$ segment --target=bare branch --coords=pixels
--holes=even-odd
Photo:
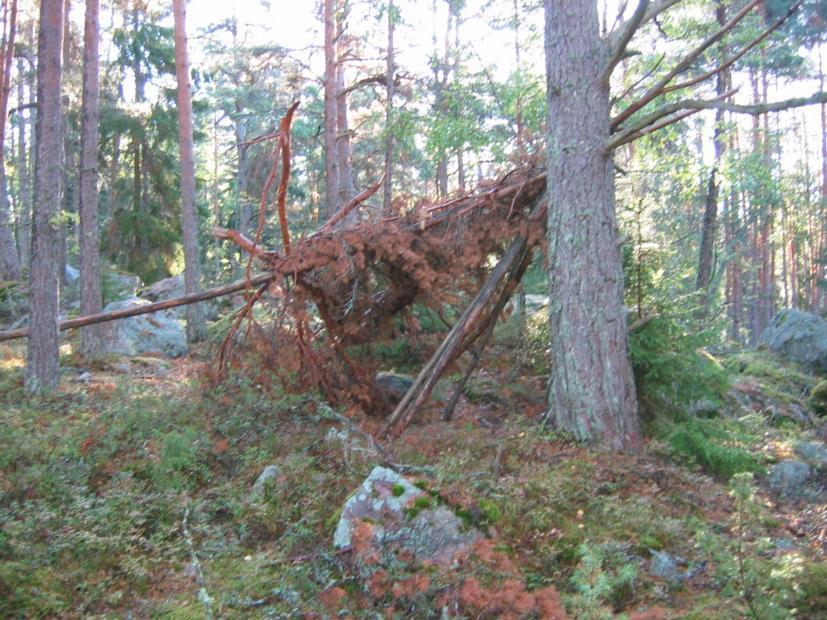
[[[684,0],[660,0],[649,5],[637,23],[631,29],[629,36],[630,40],[634,34],[642,25],[655,18],[661,13]],[[632,22],[636,19],[637,9],[634,15],[627,20],[623,22],[612,31],[607,38],[613,50],[616,44],[626,32]]]
[[[691,109],[668,115],[657,122],[645,127],[632,131],[625,131],[614,136],[608,143],[605,151],[609,152],[623,145],[634,141],[644,136],[678,122],[701,111],[697,109]]]
[[[639,0],[639,4],[630,19],[624,23],[622,30],[613,32],[609,40],[611,55],[602,74],[601,78],[604,83],[608,82],[615,67],[622,58],[625,51],[631,39],[640,26],[650,3],[649,0]]]
[[[746,105],[730,103],[724,100],[734,93],[728,92],[713,100],[707,100],[687,99],[663,106],[649,114],[632,127],[616,134],[610,139],[605,149],[609,151],[649,133],[673,123],[702,110],[715,109],[754,116],[817,104],[827,103],[827,92],[819,92],[809,97],[793,98],[776,102]]]
[[[711,77],[730,67],[747,53],[766,39],[771,34],[787,21],[800,7],[804,0],[797,0],[788,10],[785,14],[770,26],[760,35],[724,63],[707,71],[696,77],[686,81],[664,88],[662,92],[667,93],[692,86],[702,82]]]
[[[662,106],[654,110],[650,113],[642,117],[632,126],[614,134],[607,145],[607,149],[612,149],[621,144],[629,142],[628,137],[636,134],[658,122],[665,117],[690,109],[696,112],[702,109],[686,105],[687,99]],[[719,102],[728,98],[735,94],[736,90],[731,90],[720,95],[714,99],[705,101],[711,103]]]
[[[728,32],[734,28],[744,17],[760,4],[761,0],[752,0],[718,30],[707,38],[680,61],[662,78],[650,89],[612,120],[612,130],[616,129],[631,116],[664,92],[665,87],[678,75],[686,71],[700,55],[717,42]]]
[[[724,101],[684,100],[682,107],[686,109],[712,109],[728,111],[734,113],[756,116],[772,112],[776,112],[810,105],[827,103],[827,92],[820,92],[807,97],[792,98],[776,102],[746,105],[729,103]]]

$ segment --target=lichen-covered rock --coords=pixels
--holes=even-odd
[[[252,493],[251,495],[253,499],[258,499],[263,498],[268,482],[277,479],[281,472],[278,466],[272,464],[267,466],[266,466],[256,480],[252,488]]]
[[[130,299],[137,295],[137,292],[141,285],[141,280],[137,275],[121,272],[107,271],[103,274],[102,285],[105,300],[117,301]]]
[[[760,339],[760,343],[772,351],[789,360],[815,368],[827,370],[827,321],[816,315],[794,309],[781,309],[773,318],[770,325],[763,332]]]
[[[420,561],[427,561],[442,565],[449,565],[457,555],[468,549],[473,542],[482,536],[475,528],[469,528],[448,508],[437,504],[431,496],[391,469],[377,466],[354,494],[346,501],[334,535],[334,546],[338,549],[353,547],[361,558],[371,558],[371,565],[381,566],[392,562],[401,551]]]
[[[800,493],[803,485],[807,482],[811,475],[811,468],[805,463],[791,459],[785,459],[772,466],[769,473],[769,482],[772,487],[784,495],[792,496]]]
[[[183,273],[158,281],[140,290],[140,297],[155,302],[181,297],[185,295],[185,287]],[[206,316],[204,317],[208,320],[216,320],[218,317],[218,311],[216,305],[210,301],[200,303]],[[185,318],[187,306],[178,306],[169,310],[179,318]]]
[[[179,357],[187,353],[187,341],[183,322],[168,310],[154,313],[134,316],[104,324],[102,349],[102,353],[114,353],[131,356],[146,354],[157,354],[172,358]],[[124,300],[110,303],[102,311],[107,312],[146,305],[151,302],[138,298]]]
[[[803,442],[798,442],[795,447],[795,451],[798,456],[818,468],[827,468],[827,448],[823,443],[805,441]]]
[[[674,556],[664,551],[650,550],[651,558],[649,568],[649,573],[653,576],[670,581],[676,582],[691,579],[703,571],[706,566],[705,562],[691,564],[685,559],[679,556]]]

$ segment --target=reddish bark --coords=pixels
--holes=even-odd
[[[547,178],[555,180],[548,187],[549,206],[548,215],[550,295],[551,372],[549,390],[549,418],[554,426],[582,440],[594,441],[607,448],[633,450],[642,446],[635,387],[627,346],[627,328],[614,193],[613,162],[606,150],[610,129],[609,85],[600,78],[609,58],[600,36],[596,2],[572,4],[563,0],[546,0],[546,63],[548,80],[549,122]]]
[[[80,280],[81,294],[80,309],[82,316],[99,312],[102,306],[100,275],[100,240],[98,226],[98,176],[99,108],[99,0],[86,0],[83,63],[83,89],[81,119],[81,145],[79,179],[80,201]],[[101,349],[102,332],[96,328],[88,328],[81,331],[81,353],[86,356],[96,355]]]
[[[196,294],[200,289],[201,272],[199,258],[198,224],[195,206],[195,170],[193,136],[193,119],[186,30],[186,0],[173,0],[175,56],[180,153],[181,161],[181,212],[185,267],[184,279],[186,294]],[[187,317],[187,336],[189,342],[195,342],[203,339],[206,334],[206,326],[201,305],[195,304],[188,306]]]
[[[60,235],[56,219],[60,206],[61,152],[61,99],[63,15],[63,0],[41,0],[38,42],[37,87],[37,121],[35,199],[33,217],[33,249],[30,277],[30,300],[31,314],[25,383],[27,390],[33,393],[43,393],[55,388],[59,381],[58,299],[59,273],[59,247]]]

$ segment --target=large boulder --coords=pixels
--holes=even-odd
[[[169,310],[129,317],[104,324],[103,352],[132,356],[144,354],[157,354],[172,358],[181,356],[187,353],[187,344],[184,323]],[[146,299],[134,298],[109,303],[102,311],[109,312],[151,304]]]
[[[475,528],[469,527],[450,509],[391,469],[377,466],[353,495],[346,501],[334,535],[334,546],[339,549],[352,548],[358,557],[371,559],[369,563],[377,567],[393,563],[400,553],[408,554],[419,561],[449,566],[458,555],[470,549],[471,545],[483,535]]]
[[[768,477],[770,486],[783,495],[788,496],[794,496],[801,493],[803,485],[808,481],[811,476],[812,471],[808,464],[792,459],[785,459],[772,466],[769,472]]]
[[[760,343],[772,351],[789,360],[822,370],[827,370],[827,321],[816,315],[794,309],[781,309],[773,318],[770,324],[761,335]]]
[[[140,290],[140,297],[155,302],[181,297],[185,295],[185,287],[183,273],[158,281]],[[206,316],[204,317],[208,320],[216,320],[218,317],[218,311],[216,305],[210,301],[200,303]],[[187,306],[179,306],[169,310],[179,318],[185,318]]]
[[[105,271],[102,280],[102,287],[104,299],[114,301],[127,300],[137,295],[137,291],[141,285],[141,280],[139,276],[123,272],[109,271]]]

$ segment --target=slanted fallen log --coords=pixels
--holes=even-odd
[[[457,321],[451,331],[420,372],[408,392],[392,413],[382,431],[382,435],[398,436],[410,423],[418,410],[428,398],[450,362],[472,341],[482,338],[479,345],[484,347],[502,310],[514,291],[528,265],[532,245],[537,239],[536,231],[531,235],[526,230],[515,237],[489,276],[485,283]],[[539,196],[527,221],[543,229],[544,218],[539,217],[545,212],[545,204]],[[505,280],[501,295],[487,315],[483,316],[485,310],[494,299],[499,286]]]
[[[149,304],[141,306],[77,317],[60,322],[58,329],[62,331],[121,319],[144,314],[152,313],[176,307],[200,302],[232,294],[255,286],[259,286],[272,281],[275,276],[270,273],[255,276],[249,280],[245,279],[229,285],[208,289],[201,292]],[[0,341],[5,341],[28,337],[28,327],[0,332]]]

